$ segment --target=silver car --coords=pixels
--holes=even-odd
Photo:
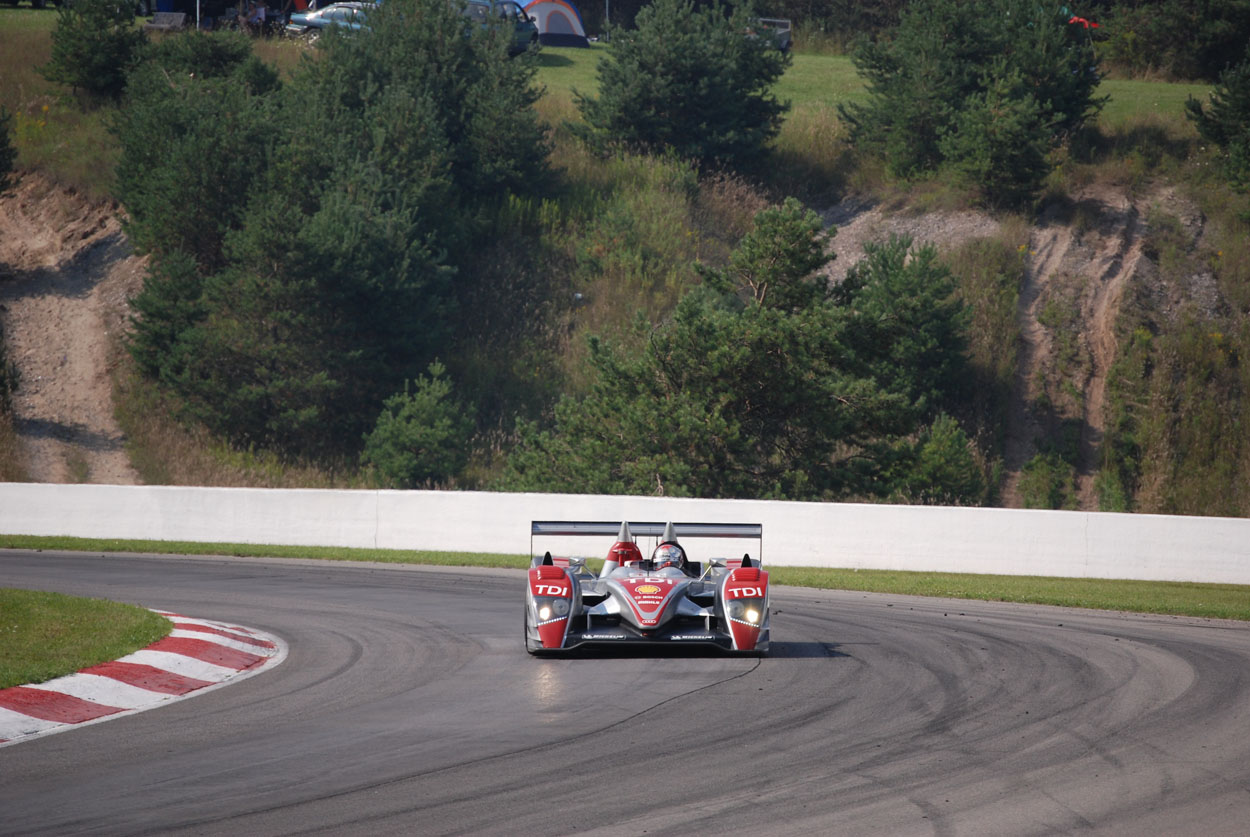
[[[536,521],[531,523],[531,544],[535,536],[617,536],[599,573],[587,568],[586,558],[553,556],[550,551],[533,556],[527,578],[524,637],[526,650],[532,654],[556,654],[584,646],[645,645],[701,645],[735,653],[762,654],[769,650],[768,573],[761,568],[762,524],[731,524],[629,522],[613,523],[582,521]],[[694,562],[686,553],[684,543],[693,538],[746,539],[759,541],[755,559],[748,552],[740,558],[713,558]],[[645,557],[634,539],[639,536],[659,538],[649,557]]]

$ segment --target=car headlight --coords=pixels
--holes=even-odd
[[[565,617],[570,612],[570,600],[560,597],[535,597],[536,613],[539,621],[544,622]]]
[[[747,598],[729,601],[726,606],[726,614],[730,620],[746,624],[755,627],[760,627],[765,611],[763,599],[757,598]]]

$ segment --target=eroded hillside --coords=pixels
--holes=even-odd
[[[21,385],[14,402],[16,427],[26,451],[27,469],[34,480],[49,482],[83,481],[122,484],[136,482],[113,411],[109,364],[116,359],[116,338],[129,313],[127,300],[140,288],[145,261],[131,254],[121,230],[115,206],[94,204],[29,174],[14,193],[0,201],[0,292],[9,357],[20,370]],[[1078,506],[1097,509],[1094,483],[1105,426],[1108,375],[1117,351],[1116,325],[1125,291],[1134,282],[1152,281],[1154,274],[1143,266],[1143,242],[1147,213],[1158,206],[1181,220],[1195,240],[1203,234],[1200,214],[1168,188],[1134,196],[1121,187],[1087,185],[1068,202],[1045,212],[1020,246],[1029,250],[1017,308],[1019,339],[1014,391],[1005,430],[1003,505],[1021,506],[1020,471],[1044,446],[1066,436],[1078,447]],[[918,213],[889,211],[864,201],[848,201],[824,212],[826,221],[838,229],[831,246],[837,255],[831,273],[839,277],[857,259],[865,243],[901,234],[946,250],[975,239],[999,235],[1000,222],[988,214],[972,211]]]
[[[75,193],[53,186],[38,175],[25,175],[14,192],[0,201],[0,302],[9,359],[19,371],[19,385],[13,400],[15,427],[25,451],[25,469],[33,481],[133,484],[139,480],[124,450],[124,439],[114,417],[109,370],[128,311],[127,301],[140,287],[145,261],[132,255],[120,228],[115,205],[91,203]]]

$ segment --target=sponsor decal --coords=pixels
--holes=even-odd
[[[758,598],[763,597],[764,591],[762,587],[743,587],[739,588],[727,588],[726,592],[728,597],[732,599],[737,598]]]
[[[713,641],[718,638],[712,634],[682,634],[669,637],[672,640],[684,640],[707,641]]]
[[[671,578],[641,577],[621,581],[627,595],[625,600],[630,604],[637,624],[643,627],[656,626],[659,622],[659,612],[678,587],[676,580]]]
[[[534,595],[563,597],[568,595],[569,589],[567,586],[558,585],[537,584],[533,585]]]
[[[632,599],[644,610],[653,610],[662,605],[664,601],[672,591],[672,580],[666,580],[669,586],[667,590],[651,579],[644,579],[630,583],[627,589]]]

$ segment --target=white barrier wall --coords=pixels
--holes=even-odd
[[[531,520],[630,520],[762,523],[764,561],[775,565],[1187,581],[1250,584],[1250,519],[910,506],[470,492],[290,490],[183,487],[145,487],[0,483],[0,533],[153,540],[364,547],[528,554]],[[611,539],[581,538],[559,542],[562,554],[604,555]],[[729,557],[742,544],[717,545],[713,554]],[[694,560],[702,559],[697,541],[688,545]],[[553,548],[555,544],[534,543],[535,550]]]

